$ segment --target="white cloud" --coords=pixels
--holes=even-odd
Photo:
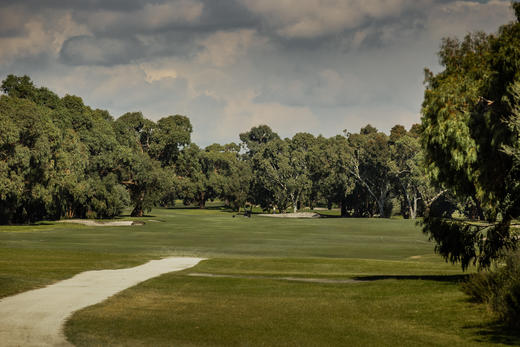
[[[389,0],[385,1],[375,0],[266,0],[259,1],[255,0],[240,0],[247,8],[263,17],[264,21],[276,29],[279,35],[289,38],[313,38],[334,33],[340,32],[346,29],[355,29],[370,20],[398,16],[408,9],[416,8],[432,1],[429,0]]]
[[[84,35],[89,33],[88,29],[84,26],[77,23],[72,19],[70,12],[64,11],[56,11],[32,14],[26,9],[17,6],[13,6],[2,9],[0,13],[0,31],[7,34],[0,36],[0,63],[7,64],[18,58],[46,54],[57,57],[63,43],[69,36]],[[11,30],[13,35],[7,35]]]
[[[214,66],[221,67],[227,66],[235,63],[239,59],[247,54],[250,48],[265,48],[267,44],[267,39],[258,36],[255,30],[249,29],[244,29],[236,31],[219,31],[205,38],[198,41],[198,44],[205,48],[196,56],[199,63],[214,65]]]
[[[431,37],[436,40],[447,36],[460,38],[470,32],[478,30],[488,32],[495,32],[500,25],[506,24],[514,19],[514,14],[511,9],[509,1],[497,0],[492,0],[486,3],[480,3],[465,1],[457,1],[433,7],[428,19],[428,32]]]
[[[312,112],[308,107],[301,107],[289,106],[274,102],[259,103],[254,101],[257,94],[254,90],[248,89],[233,96],[228,96],[226,105],[223,114],[224,116],[216,129],[220,136],[236,136],[238,132],[242,132],[248,130],[252,127],[262,124],[268,124],[274,131],[278,131],[283,136],[291,136],[296,132],[314,129],[318,126],[318,121]]]
[[[423,92],[422,67],[435,67],[440,38],[447,35],[462,35],[473,30],[494,31],[513,17],[507,1],[492,0],[486,3],[462,1],[442,2],[431,0],[348,1],[332,0],[241,0],[256,16],[243,27],[209,26],[198,21],[208,16],[201,0],[182,0],[162,4],[150,3],[134,10],[52,10],[31,11],[18,7],[0,12],[0,31],[13,34],[0,36],[0,73],[29,74],[38,84],[47,86],[62,95],[66,93],[79,95],[92,107],[106,108],[116,117],[127,111],[141,111],[153,120],[174,113],[189,115],[194,127],[193,140],[203,145],[215,142],[237,141],[239,133],[259,124],[268,124],[282,136],[292,136],[295,132],[304,131],[331,136],[346,130],[357,131],[369,122],[385,132],[398,122],[408,127],[418,121]],[[69,47],[77,55],[76,65],[68,65],[58,58],[63,43],[72,38],[78,45]],[[22,62],[27,57],[38,57],[42,53],[50,57],[48,65]],[[183,30],[175,29],[178,23]]]

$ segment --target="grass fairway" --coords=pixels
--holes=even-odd
[[[282,219],[262,217],[242,218],[222,210],[156,209],[151,216],[142,218],[146,225],[127,227],[90,227],[57,223],[15,227],[0,227],[0,297],[50,283],[88,269],[127,267],[166,255],[193,255],[211,258],[192,269],[155,278],[122,292],[106,301],[76,313],[66,324],[66,336],[77,345],[327,345],[482,345],[520,342],[518,338],[497,328],[483,306],[469,303],[457,287],[461,274],[459,267],[446,264],[433,253],[433,245],[427,241],[413,221],[368,219]],[[355,283],[313,283],[290,281],[285,277],[338,280],[355,279]],[[192,277],[193,273],[219,275],[224,277]]]
[[[475,344],[474,326],[482,322],[482,307],[468,304],[452,282],[452,277],[442,276],[421,280],[406,276],[348,284],[299,283],[290,281],[259,278],[211,278],[189,277],[192,272],[228,272],[236,274],[239,267],[248,275],[257,274],[278,276],[284,274],[306,277],[326,276],[343,277],[358,275],[367,276],[372,272],[362,273],[363,269],[371,269],[379,262],[355,260],[356,267],[348,260],[305,260],[255,259],[248,260],[218,259],[204,262],[195,268],[183,272],[164,275],[127,290],[103,303],[86,309],[74,315],[66,327],[66,334],[72,342],[80,346],[121,344],[126,345],[140,344],[153,346],[216,345],[222,346],[239,345],[293,346],[368,345],[437,345],[442,346]],[[414,266],[396,263],[394,272],[413,273]]]

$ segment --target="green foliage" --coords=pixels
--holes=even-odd
[[[310,167],[313,192],[316,191],[330,204],[335,203],[341,206],[341,216],[347,216],[347,201],[354,188],[354,179],[351,175],[348,167],[349,159],[352,154],[346,138],[338,135],[329,139],[318,137],[311,153]]]
[[[520,252],[510,254],[506,257],[504,266],[499,267],[493,271],[481,272],[473,275],[463,284],[461,289],[475,301],[488,304],[492,311],[497,315],[498,319],[502,321],[511,327],[516,329],[520,328]]]
[[[298,134],[291,140],[284,140],[276,139],[268,142],[261,146],[254,155],[251,160],[255,184],[261,187],[263,193],[260,197],[260,204],[264,209],[275,208],[285,212],[290,205],[296,213],[297,207],[306,191],[310,189],[311,183],[307,163],[303,136]]]
[[[517,242],[509,227],[512,220],[520,216],[519,177],[517,167],[518,160],[515,155],[519,137],[517,122],[520,97],[518,84],[520,80],[520,23],[516,22],[500,27],[497,36],[480,33],[468,35],[461,41],[454,39],[444,39],[439,56],[444,70],[435,75],[428,71],[426,75],[426,88],[422,112],[422,141],[427,169],[438,185],[451,190],[460,201],[471,201],[476,211],[474,215],[487,220],[484,226],[457,220],[451,220],[449,216],[430,215],[424,222],[424,229],[438,244],[438,251],[447,260],[461,262],[464,269],[471,262],[486,268],[505,251],[516,247]],[[519,5],[513,4],[516,12]]]
[[[244,146],[247,150],[250,157],[252,157],[259,149],[263,145],[271,141],[275,140],[280,139],[277,133],[273,132],[269,126],[265,125],[261,125],[251,128],[249,132],[241,133],[239,136]]]
[[[114,120],[107,111],[89,108],[79,96],[66,95],[62,98],[45,88],[36,88],[29,78],[9,75],[2,85],[4,92],[0,121],[0,155],[7,160],[0,161],[0,205],[4,207],[1,219],[3,223],[24,222],[65,217],[111,218],[119,214],[130,203],[133,216],[140,216],[157,205],[172,206],[179,197],[187,204],[197,203],[202,209],[208,201],[219,199],[237,211],[246,206],[285,211],[290,207],[295,211],[304,205],[312,208],[318,204],[340,205],[342,216],[390,216],[396,197],[413,191],[416,201],[420,195],[415,167],[419,155],[416,140],[418,129],[408,134],[403,126],[395,126],[389,137],[368,124],[357,134],[327,138],[306,133],[295,134],[292,139],[283,140],[265,124],[240,134],[241,144],[212,145],[202,149],[190,142],[192,127],[188,118],[180,115],[168,116],[155,122],[145,118],[141,112],[129,112]],[[395,189],[397,175],[404,189]]]
[[[392,172],[391,149],[388,136],[370,125],[365,126],[367,127],[362,128],[359,134],[347,134],[349,145],[352,149],[352,154],[349,159],[348,168],[349,172],[355,179],[359,185],[358,191],[365,190],[376,205],[376,210],[380,217],[388,217],[388,211],[391,209],[386,208],[387,204],[391,197],[392,183],[391,185]],[[370,207],[367,212],[371,215],[375,214]]]
[[[113,173],[114,155],[119,150],[111,124],[112,120],[106,111],[93,110],[83,104],[81,98],[68,95],[61,99],[46,88],[35,88],[28,76],[20,77],[11,75],[2,83],[2,88],[9,95],[0,97],[0,118],[1,130],[0,156],[3,160],[0,166],[1,205],[0,223],[17,223],[32,222],[43,219],[58,219],[62,217],[82,217],[103,218],[117,216],[127,204],[128,195]]]

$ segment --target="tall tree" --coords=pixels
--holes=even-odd
[[[367,125],[366,127],[362,128],[359,134],[347,134],[349,144],[352,149],[352,153],[349,157],[348,170],[360,186],[364,189],[377,205],[377,210],[380,217],[388,217],[391,211],[390,196],[392,187],[391,180],[391,161],[389,139],[387,135],[379,131],[371,125]]]
[[[480,33],[468,35],[461,41],[454,39],[445,39],[439,54],[444,70],[435,75],[427,70],[426,77],[426,88],[422,112],[422,140],[428,170],[439,184],[453,191],[461,199],[472,198],[488,223],[473,223],[430,214],[424,221],[424,229],[437,243],[437,251],[452,262],[460,262],[465,269],[471,262],[486,267],[505,250],[516,247],[517,240],[510,227],[511,222],[520,215],[520,200],[517,187],[519,178],[516,172],[514,151],[508,150],[519,145],[514,126],[515,111],[520,101],[515,91],[520,77],[520,3],[512,3],[518,21],[501,27],[497,35],[487,35]]]
[[[276,139],[265,144],[252,158],[252,164],[253,174],[256,180],[260,183],[267,193],[260,202],[264,208],[269,208],[276,207],[284,212],[291,204],[295,213],[298,205],[302,198],[305,191],[309,189],[311,184],[305,156],[305,150],[297,145],[298,139],[293,140],[282,140]]]
[[[312,158],[310,165],[311,177],[312,181],[319,190],[321,196],[326,199],[330,206],[333,203],[337,203],[340,207],[342,217],[349,217],[348,206],[348,199],[354,189],[355,181],[353,177],[350,173],[350,167],[349,165],[352,153],[347,140],[344,136],[339,135],[328,139],[322,137],[318,137],[316,146],[311,150]]]
[[[240,139],[248,154],[250,158],[259,151],[261,147],[271,141],[275,140],[280,139],[277,133],[273,132],[269,126],[265,125],[260,125],[256,127],[253,127],[248,131],[239,135]]]

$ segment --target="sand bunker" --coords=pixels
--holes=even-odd
[[[70,346],[62,332],[62,327],[66,319],[74,312],[88,306],[96,304],[121,291],[153,277],[173,271],[178,271],[195,266],[203,258],[181,257],[173,257],[159,260],[153,260],[145,264],[131,268],[115,270],[86,271],[71,278],[40,289],[33,290],[9,297],[0,300],[0,346]]]
[[[57,222],[66,223],[70,223],[81,224],[89,226],[125,226],[137,225],[141,225],[145,224],[141,222],[129,221],[113,221],[101,222],[93,220],[79,219],[68,219],[64,220],[61,220]]]
[[[320,218],[321,216],[320,214],[312,212],[296,212],[298,213],[293,213],[273,214],[259,214],[258,216],[270,217],[283,218]]]

